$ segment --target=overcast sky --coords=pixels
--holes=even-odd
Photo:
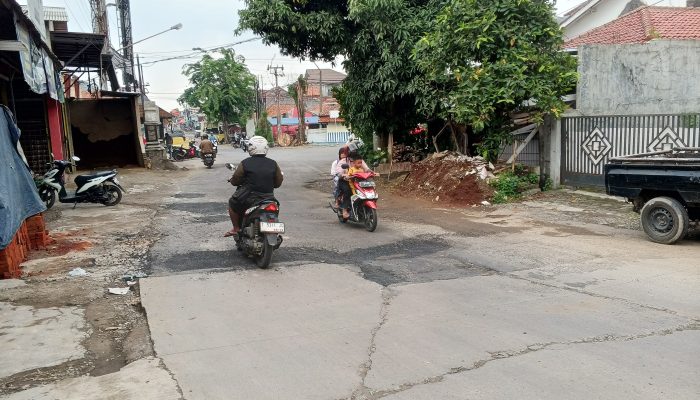
[[[137,41],[179,23],[183,24],[183,29],[169,32],[135,45],[134,48],[144,64],[144,80],[148,85],[149,97],[167,111],[178,106],[176,99],[187,86],[187,80],[181,73],[184,65],[189,62],[195,62],[197,58],[166,61],[153,64],[147,63],[165,58],[191,54],[194,47],[209,48],[252,38],[252,32],[234,37],[234,31],[238,23],[238,11],[244,7],[244,1],[238,0],[133,0],[131,3],[133,39]],[[283,65],[285,75],[279,83],[285,85],[309,68],[315,68],[313,64],[281,56],[275,46],[265,46],[259,41],[234,46],[237,53],[245,57],[252,73],[262,77],[265,87],[272,87],[275,79],[266,69],[268,65]],[[90,8],[88,0],[43,0],[44,5],[66,7],[69,18],[69,30],[89,32],[91,28]],[[114,7],[108,7],[113,44],[114,48],[119,48]],[[568,10],[582,0],[559,0],[556,5],[559,13]],[[332,68],[331,64],[317,63],[322,68]],[[334,69],[342,70],[339,64]]]

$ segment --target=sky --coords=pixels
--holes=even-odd
[[[238,25],[238,11],[246,6],[242,0],[131,0],[133,38],[134,42],[167,29],[178,23],[182,23],[182,29],[170,31],[135,45],[134,50],[144,64],[144,81],[147,85],[148,96],[164,109],[170,110],[179,106],[177,99],[188,84],[187,78],[181,74],[186,63],[196,62],[199,57],[150,63],[170,57],[193,53],[192,47],[211,48],[256,37],[250,31],[236,37],[234,31]],[[234,46],[236,53],[244,57],[251,72],[262,78],[264,88],[274,87],[274,76],[267,71],[267,65],[284,66],[284,77],[280,77],[280,85],[284,87],[307,69],[316,68],[313,63],[282,56],[276,46],[265,46],[259,40]],[[91,32],[90,6],[88,0],[42,0],[45,6],[66,7],[69,18],[69,31]],[[115,7],[108,7],[113,47],[119,49]],[[583,0],[558,0],[557,5],[558,14],[564,12]],[[331,68],[342,71],[339,59],[335,67],[328,63],[317,62],[319,68]]]

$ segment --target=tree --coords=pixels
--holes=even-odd
[[[273,135],[272,128],[267,118],[267,113],[263,112],[257,122],[255,129],[255,135],[265,137],[268,141],[268,143],[271,147],[274,143]]]
[[[351,1],[331,0],[246,0],[247,9],[240,11],[241,29],[249,29],[263,37],[266,43],[273,43],[279,46],[283,54],[302,58],[332,61],[338,54],[345,57],[343,64],[348,75],[340,89],[335,91],[343,116],[353,126],[353,132],[359,134],[366,140],[370,140],[373,133],[383,134],[406,132],[418,122],[429,117],[421,112],[429,107],[416,107],[423,101],[422,96],[426,89],[422,82],[422,76],[412,56],[415,43],[430,26],[428,22],[440,10],[444,0],[355,0]]]
[[[306,143],[305,130],[305,112],[306,114],[304,99],[304,95],[307,91],[308,85],[307,81],[303,75],[299,75],[296,82],[288,86],[288,93],[294,100],[299,118],[298,131],[298,140],[302,143]]]
[[[431,29],[416,45],[415,58],[428,79],[441,89],[446,106],[441,112],[441,116],[454,119],[457,123],[467,124],[483,136],[482,149],[485,155],[493,157],[507,137],[511,112],[520,108],[526,102],[535,106],[535,119],[540,122],[544,114],[551,114],[557,117],[565,110],[565,104],[560,98],[575,88],[577,77],[575,60],[562,50],[562,34],[554,17],[553,0],[451,0],[438,15]]]
[[[236,56],[233,50],[224,49],[220,51],[222,57],[214,58],[207,54],[198,63],[186,65],[183,72],[189,79],[190,85],[178,100],[182,104],[199,107],[209,120],[223,122],[226,130],[230,123],[238,123],[244,126],[247,120],[255,110],[255,78],[244,64],[244,59]]]

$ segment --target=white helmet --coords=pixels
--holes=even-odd
[[[266,155],[268,151],[269,147],[267,139],[261,136],[254,136],[248,140],[248,151],[251,156],[260,155]]]

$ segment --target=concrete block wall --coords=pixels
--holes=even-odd
[[[585,115],[681,114],[686,113],[697,113],[700,107],[700,40],[653,40],[643,44],[597,45],[581,46],[578,53],[580,78],[577,89],[577,111]]]

